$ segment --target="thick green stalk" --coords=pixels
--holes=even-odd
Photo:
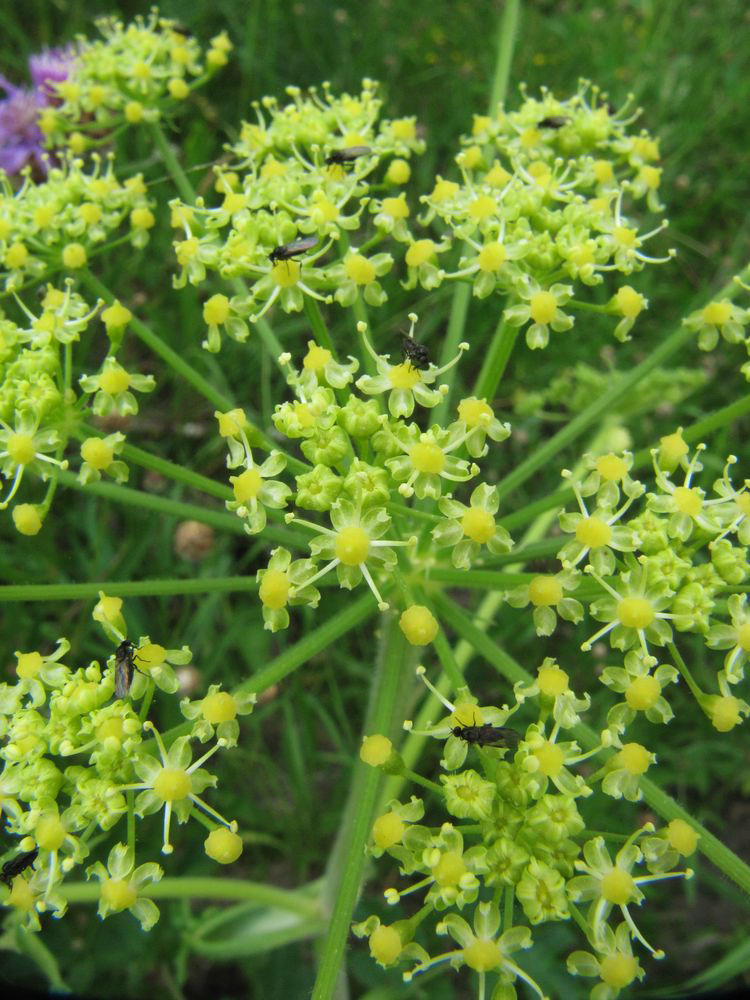
[[[231,513],[207,509],[199,506],[150,494],[134,489],[111,483],[100,482],[82,485],[74,473],[60,470],[55,474],[60,483],[90,495],[96,495],[118,503],[155,512],[183,520],[196,520],[221,530],[246,536],[242,521]],[[264,538],[294,548],[307,548],[307,542],[288,529],[269,524],[264,530]]]
[[[140,895],[154,899],[203,899],[252,901],[268,906],[274,906],[305,917],[315,917],[321,915],[318,903],[296,892],[237,878],[219,878],[183,876],[178,878],[164,878],[159,882],[146,885],[139,891]],[[86,883],[66,882],[58,889],[69,903],[96,903],[100,897],[100,883],[96,880]]]
[[[111,597],[166,596],[216,593],[255,592],[259,587],[254,577],[236,577],[181,579],[154,579],[134,582],[104,581],[90,583],[30,584],[0,586],[0,603],[14,601],[67,601],[97,599],[100,591]]]
[[[651,352],[650,356],[618,381],[614,387],[603,394],[574,418],[562,430],[546,441],[499,483],[497,487],[500,499],[506,496],[533,476],[538,470],[546,465],[561,451],[587,430],[648,374],[681,348],[695,334],[687,327],[679,327],[675,332]]]
[[[150,127],[155,144],[158,149],[163,161],[177,188],[183,200],[190,205],[195,204],[195,192],[164,133],[159,123],[154,123]]]
[[[481,399],[492,400],[510,358],[518,336],[519,328],[510,326],[501,318],[484,359],[483,364],[475,385],[473,395]]]
[[[285,677],[350,631],[363,625],[367,619],[377,614],[377,607],[369,590],[357,599],[347,604],[343,610],[309,633],[292,646],[288,647],[268,664],[238,686],[236,693],[261,693]]]
[[[373,819],[382,772],[358,760],[354,764],[348,802],[336,842],[330,856],[326,877],[326,899],[333,907],[329,928],[323,948],[312,1000],[331,1000],[337,985],[353,912],[359,892],[366,858],[365,849]],[[382,620],[381,648],[373,677],[371,696],[364,728],[365,734],[381,733],[393,737],[400,688],[405,681],[411,682],[411,662],[413,655],[400,630],[395,615]]]
[[[489,115],[494,115],[498,103],[505,100],[509,80],[518,24],[520,0],[506,0],[502,15],[499,19],[494,74],[488,109]],[[457,281],[454,289],[447,332],[444,338],[439,363],[443,366],[455,356],[460,342],[467,339],[464,334],[473,285],[469,282]],[[440,424],[446,421],[451,391],[445,397],[435,408],[433,414],[433,422]],[[456,375],[455,366],[445,374],[443,381],[452,390]],[[494,339],[489,352],[493,353]]]
[[[498,23],[498,34],[496,46],[497,55],[488,109],[490,115],[494,114],[498,103],[504,102],[506,98],[517,35],[520,11],[520,0],[505,0],[503,14]]]

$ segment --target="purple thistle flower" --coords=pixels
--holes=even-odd
[[[42,158],[43,136],[37,125],[39,111],[43,104],[40,96],[36,90],[13,86],[4,76],[0,76],[0,85],[8,95],[4,100],[0,100],[0,167],[9,174],[16,174],[28,163],[35,165],[44,175],[47,171],[47,166]]]
[[[69,48],[44,51],[29,58],[29,66],[33,87],[29,88],[16,86],[0,74],[0,86],[8,95],[0,101],[0,168],[10,175],[19,173],[25,166],[31,165],[36,173],[46,176],[48,167],[44,151],[44,137],[37,124],[40,109],[55,103],[55,95],[49,84],[66,79],[69,75],[75,52]]]
[[[69,77],[75,55],[74,48],[69,46],[63,49],[46,49],[29,57],[29,69],[32,85],[42,97],[46,105],[57,103],[57,97],[53,89],[49,85],[65,80]]]

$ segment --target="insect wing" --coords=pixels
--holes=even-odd
[[[484,746],[494,746],[512,748],[517,746],[519,741],[518,733],[513,729],[506,727],[496,727],[489,724],[476,727],[479,731],[478,738],[476,742]]]
[[[318,240],[316,236],[309,236],[277,247],[269,253],[269,258],[272,262],[279,261],[288,260],[311,249],[317,244]]]
[[[0,880],[10,887],[13,879],[31,866],[38,856],[38,848],[34,848],[33,850],[22,853],[11,859],[4,864],[0,873]]]
[[[553,115],[544,118],[538,123],[538,127],[554,129],[556,130],[561,128],[570,121],[567,117],[558,115]]]
[[[359,145],[335,150],[326,158],[325,163],[328,165],[341,165],[354,160],[371,152],[371,148],[365,145]]]
[[[134,672],[133,656],[134,648],[132,643],[125,639],[118,647],[115,653],[115,698],[122,699],[128,696]]]

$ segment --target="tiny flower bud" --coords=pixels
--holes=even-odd
[[[41,517],[39,508],[35,505],[31,504],[19,504],[13,507],[12,514],[14,525],[19,533],[26,536],[35,536],[41,529],[43,522]]]
[[[666,828],[666,835],[670,845],[682,855],[686,857],[694,853],[698,844],[699,835],[688,822],[678,818],[671,821]]]
[[[204,849],[206,854],[215,861],[221,864],[231,864],[239,858],[243,850],[243,843],[240,835],[225,827],[218,827],[211,832],[204,842]]]
[[[433,642],[438,633],[439,625],[435,618],[427,607],[419,605],[412,605],[403,612],[400,618],[399,625],[404,635],[411,645],[423,646]]]
[[[365,763],[373,767],[380,767],[387,761],[393,751],[392,741],[379,733],[373,735],[364,737],[362,745],[360,749],[360,759]]]

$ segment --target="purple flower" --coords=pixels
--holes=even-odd
[[[70,74],[71,67],[76,54],[71,46],[63,49],[46,49],[29,57],[29,69],[32,85],[42,97],[46,105],[57,103],[55,91],[48,84],[66,80]]]
[[[31,165],[37,173],[46,176],[48,168],[43,147],[44,138],[37,124],[40,109],[55,103],[55,94],[48,84],[67,79],[74,57],[73,49],[46,50],[30,57],[29,66],[33,88],[17,87],[0,74],[0,86],[8,95],[0,101],[0,168],[9,174],[17,174],[27,165]]]
[[[8,95],[4,100],[0,100],[0,167],[9,174],[16,174],[28,163],[35,165],[44,175],[48,171],[42,156],[43,136],[37,125],[38,113],[43,104],[37,91],[15,86],[0,75],[0,85]]]

